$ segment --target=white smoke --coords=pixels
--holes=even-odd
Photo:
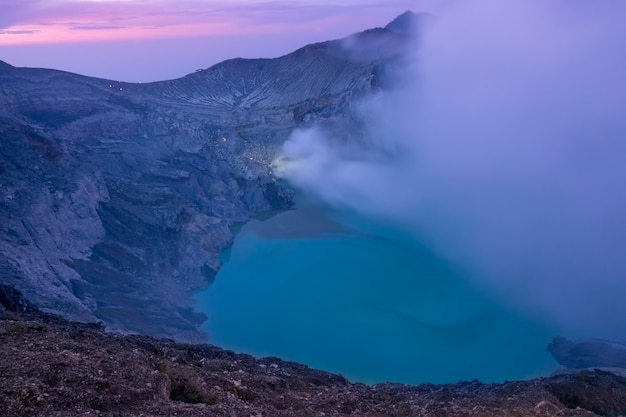
[[[314,193],[332,204],[341,205],[402,225],[488,288],[516,306],[556,321],[573,333],[626,339],[626,230],[626,1],[589,1],[467,0],[447,3],[432,10],[435,18],[423,33],[414,60],[399,88],[368,104],[369,136],[376,136],[385,151],[375,158],[370,151],[344,146],[318,129],[295,132],[283,148],[281,174],[296,186]]]

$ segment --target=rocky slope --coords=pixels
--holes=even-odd
[[[341,376],[311,369],[306,366],[273,358],[257,359],[208,345],[193,345],[142,336],[123,336],[104,332],[100,326],[73,323],[31,310],[31,313],[0,312],[0,415],[16,417],[105,416],[195,416],[452,416],[617,416],[626,414],[626,378],[598,370],[584,371],[528,381],[508,382],[501,384],[483,384],[477,381],[445,385],[410,386],[395,384],[364,385],[351,383]]]
[[[278,59],[231,60],[176,80],[145,84],[132,84],[92,78],[54,70],[19,68],[0,62],[0,283],[21,290],[30,301],[46,311],[77,320],[104,322],[109,329],[196,341],[206,337],[198,330],[205,317],[194,312],[191,295],[212,281],[220,266],[219,255],[232,241],[232,228],[260,213],[288,209],[291,204],[291,193],[279,185],[271,172],[270,163],[293,128],[315,122],[348,130],[359,127],[351,108],[361,97],[386,87],[386,71],[398,62],[410,40],[401,30],[373,29],[342,40],[310,45]]]

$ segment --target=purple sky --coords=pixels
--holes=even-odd
[[[301,0],[279,1],[245,0],[3,0],[0,18],[0,59],[16,66],[42,67],[60,69],[83,74],[125,81],[146,82],[180,77],[199,68],[206,68],[225,59],[240,57],[252,58],[281,56],[309,43],[344,37],[352,33],[386,24],[407,9],[417,10],[416,0],[358,0],[326,1]]]

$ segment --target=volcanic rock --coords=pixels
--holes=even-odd
[[[169,340],[140,336],[105,333],[101,326],[68,322],[58,317],[40,313],[19,313],[0,312],[0,415],[16,417],[84,416],[95,415],[108,417],[153,416],[199,417],[204,416],[368,416],[372,417],[411,416],[559,416],[569,417],[617,416],[626,414],[626,379],[613,374],[599,371],[585,371],[567,375],[498,384],[484,384],[477,381],[443,385],[428,384],[417,386],[385,383],[371,386],[347,381],[344,377],[275,358],[255,358],[207,345],[183,344]]]
[[[317,123],[342,132],[358,131],[359,115],[352,110],[357,101],[380,90],[385,85],[384,68],[395,65],[409,44],[408,36],[386,29],[376,29],[341,40],[309,45],[278,59],[233,59],[175,80],[144,84],[136,84],[87,77],[55,70],[13,67],[0,61],[0,284],[20,290],[29,301],[42,310],[76,320],[105,323],[109,329],[200,342],[207,337],[198,329],[207,317],[194,311],[193,293],[212,283],[220,267],[219,254],[233,242],[233,228],[257,215],[284,210],[292,206],[292,192],[276,181],[270,164],[293,129]]]

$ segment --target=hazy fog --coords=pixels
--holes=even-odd
[[[362,104],[369,135],[345,143],[317,128],[295,132],[284,148],[279,172],[295,185],[318,195],[331,204],[346,206],[388,222],[401,225],[458,267],[464,275],[513,306],[560,323],[569,334],[626,339],[626,177],[626,24],[626,3],[619,1],[531,1],[467,0],[425,9],[434,15],[417,42],[411,66],[397,76],[397,87]]]

